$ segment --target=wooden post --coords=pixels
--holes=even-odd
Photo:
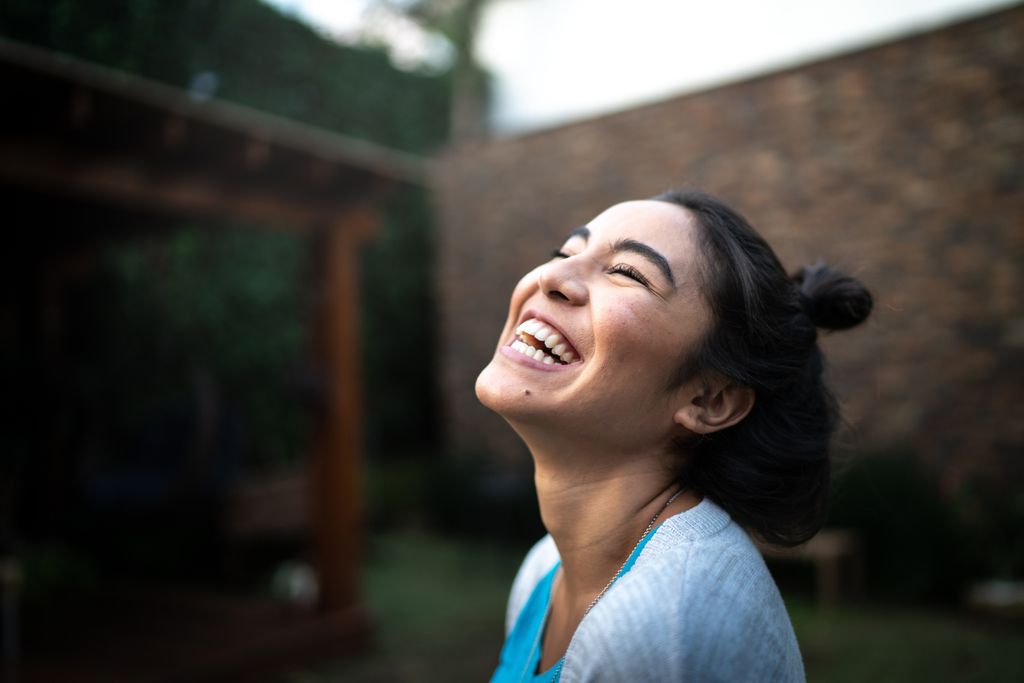
[[[311,522],[320,589],[320,609],[330,613],[358,606],[362,515],[362,428],[363,420],[359,301],[359,249],[375,230],[376,216],[369,208],[360,206],[351,209],[320,229],[314,237],[314,258],[317,263],[317,293],[315,329],[315,348],[324,385],[324,399],[314,440],[310,466]]]

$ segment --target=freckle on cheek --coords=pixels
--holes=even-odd
[[[531,392],[527,389],[528,390],[524,390],[524,395],[527,396],[531,395]]]

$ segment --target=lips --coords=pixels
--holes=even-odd
[[[580,355],[562,331],[548,321],[531,315],[515,328],[516,337],[508,346],[513,350],[546,365],[567,365],[581,360]]]

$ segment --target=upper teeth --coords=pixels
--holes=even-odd
[[[569,349],[569,345],[565,343],[561,334],[553,330],[543,322],[535,319],[530,319],[519,325],[515,331],[521,337],[528,335],[541,342],[564,364],[572,362],[575,358],[575,354]],[[511,347],[543,362],[552,362],[551,356],[521,340],[517,340]]]

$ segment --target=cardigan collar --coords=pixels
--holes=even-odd
[[[692,542],[708,538],[717,534],[727,527],[732,521],[727,512],[706,497],[694,507],[669,517],[657,527],[653,535],[637,559],[638,566],[652,560],[667,550],[678,546],[680,542]]]

